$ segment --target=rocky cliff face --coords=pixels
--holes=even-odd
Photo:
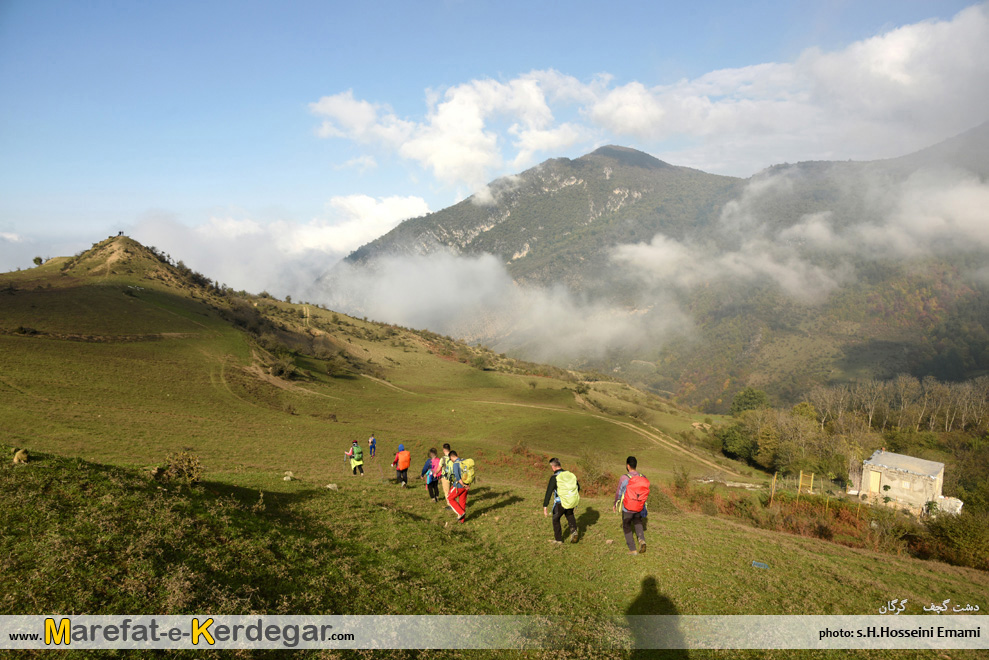
[[[354,252],[347,261],[365,265],[384,255],[421,255],[444,250],[465,255],[494,254],[506,264],[515,279],[545,284],[562,281],[580,286],[600,265],[601,249],[621,243],[648,240],[658,231],[681,235],[689,226],[710,222],[722,204],[739,189],[740,180],[672,166],[641,152],[611,145],[578,159],[552,159],[517,176],[503,178],[492,183],[484,194],[474,196],[446,209],[404,222],[388,234]]]

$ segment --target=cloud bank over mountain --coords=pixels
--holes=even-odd
[[[444,252],[416,256],[387,256],[368,266],[340,263],[309,295],[314,300],[355,315],[415,328],[423,328],[469,340],[493,342],[496,350],[522,349],[528,358],[540,360],[570,360],[580,357],[600,357],[613,348],[656,345],[689,329],[690,321],[673,300],[652,295],[649,304],[652,309],[632,309],[612,302],[589,299],[562,286],[540,287],[518,285],[513,281],[504,264],[492,255],[470,257]]]
[[[325,216],[304,223],[282,220],[265,224],[248,218],[212,217],[205,223],[191,228],[166,216],[147,218],[128,231],[132,236],[143,243],[157,247],[183,260],[187,265],[235,288],[256,292],[264,290],[279,296],[302,294],[327,267],[361,245],[388,231],[406,218],[423,215],[430,212],[426,202],[418,197],[389,197],[376,199],[363,194],[333,198],[327,203]]]
[[[874,263],[916,263],[932,258],[976,257],[961,275],[978,287],[988,281],[983,263],[989,256],[989,187],[983,175],[943,163],[943,152],[965,160],[969,157],[954,150],[961,145],[976,151],[989,134],[989,126],[907,158],[869,163],[811,163],[773,168],[749,180],[735,197],[722,205],[711,226],[699,223],[678,236],[660,231],[647,241],[597,246],[606,266],[593,272],[596,280],[575,288],[558,284],[521,286],[511,278],[512,265],[490,255],[457,254],[454,249],[415,256],[373,255],[362,265],[343,263],[309,295],[316,300],[345,311],[403,325],[428,328],[459,337],[495,343],[496,348],[512,350],[541,361],[598,358],[614,350],[660,349],[669,339],[690,333],[696,323],[686,306],[701,289],[773,288],[795,303],[813,307],[827,302],[832,294],[857,282],[859,269]],[[587,219],[574,218],[573,229],[583,226]],[[525,215],[525,208],[516,206],[511,210]]]

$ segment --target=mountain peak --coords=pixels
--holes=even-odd
[[[674,167],[669,164],[643,152],[631,148],[614,145],[608,145],[599,148],[582,158],[605,158],[616,161],[622,165],[649,169],[654,170]]]

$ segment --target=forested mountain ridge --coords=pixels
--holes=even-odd
[[[576,160],[554,159],[521,174],[491,183],[489,200],[475,198],[403,224],[350,256],[351,266],[370,266],[390,255],[493,255],[522,289],[562,287],[574,294],[572,327],[609,305],[615,326],[637,319],[635,329],[554,359],[558,363],[611,372],[709,411],[724,411],[733,394],[746,385],[763,388],[781,402],[797,402],[814,386],[909,374],[949,380],[971,379],[989,371],[989,230],[989,122],[942,143],[902,157],[868,162],[814,161],[775,165],[743,181],[670,165],[638,151],[607,146]],[[445,331],[513,354],[546,356],[557,337],[535,339],[516,330],[530,320],[483,314],[475,307],[461,317],[444,318]],[[684,319],[675,332],[649,332],[671,319]]]
[[[347,259],[352,263],[365,264],[382,255],[424,254],[451,249],[462,255],[493,254],[501,259],[516,280],[541,284],[564,282],[578,288],[585,286],[589,274],[604,266],[606,258],[601,247],[645,240],[660,231],[686,237],[696,226],[713,222],[721,206],[740,191],[741,180],[673,166],[639,151],[608,145],[578,159],[556,158],[517,175],[493,181],[485,195],[476,195],[443,210],[404,222],[392,231],[355,251]]]

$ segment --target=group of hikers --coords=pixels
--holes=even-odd
[[[650,489],[650,481],[637,471],[637,459],[633,456],[628,456],[625,463],[626,472],[619,480],[613,503],[613,511],[621,514],[623,531],[630,554],[637,555],[646,552],[645,521],[648,514],[646,505]],[[564,541],[561,519],[565,517],[568,523],[570,543],[577,543],[579,539],[578,528],[575,515],[575,509],[579,502],[580,485],[576,475],[562,468],[560,460],[554,457],[548,461],[553,473],[549,480],[543,504],[544,517],[549,515],[549,502],[553,500],[552,519],[554,534],[553,544],[562,545]]]
[[[456,451],[451,449],[449,442],[442,446],[442,458],[435,448],[431,448],[420,475],[420,479],[425,479],[429,496],[433,502],[439,502],[439,489],[442,484],[444,499],[456,515],[459,523],[465,523],[468,490],[474,479],[474,463],[472,459],[461,459]],[[411,465],[411,452],[401,443],[390,466],[396,470],[396,481],[404,488],[408,486],[408,471]],[[353,474],[364,476],[363,463],[363,449],[355,439],[345,456],[349,459]],[[370,457],[374,457],[376,452],[376,439],[373,433],[368,441]]]
[[[474,463],[472,459],[462,460],[447,442],[442,448],[442,458],[435,448],[430,448],[419,479],[425,479],[429,496],[433,502],[439,502],[439,487],[442,486],[446,503],[454,512],[459,523],[464,523],[466,518],[467,493],[474,480]],[[646,505],[650,489],[650,481],[637,471],[637,458],[628,455],[625,464],[626,472],[619,480],[614,499],[613,512],[620,513],[623,533],[630,554],[637,555],[646,552],[645,525],[648,513]],[[554,457],[548,461],[553,474],[549,479],[543,504],[544,517],[550,515],[549,505],[553,500],[552,519],[554,535],[553,544],[562,545],[564,541],[562,519],[567,518],[570,543],[577,543],[579,539],[575,510],[579,502],[580,484],[575,474],[562,468],[560,460]],[[396,471],[397,482],[404,488],[408,486],[408,473],[411,463],[411,452],[400,444],[391,465]],[[363,476],[363,449],[355,439],[345,457],[349,458],[353,474]],[[368,441],[370,457],[375,457],[376,439],[373,433]]]

